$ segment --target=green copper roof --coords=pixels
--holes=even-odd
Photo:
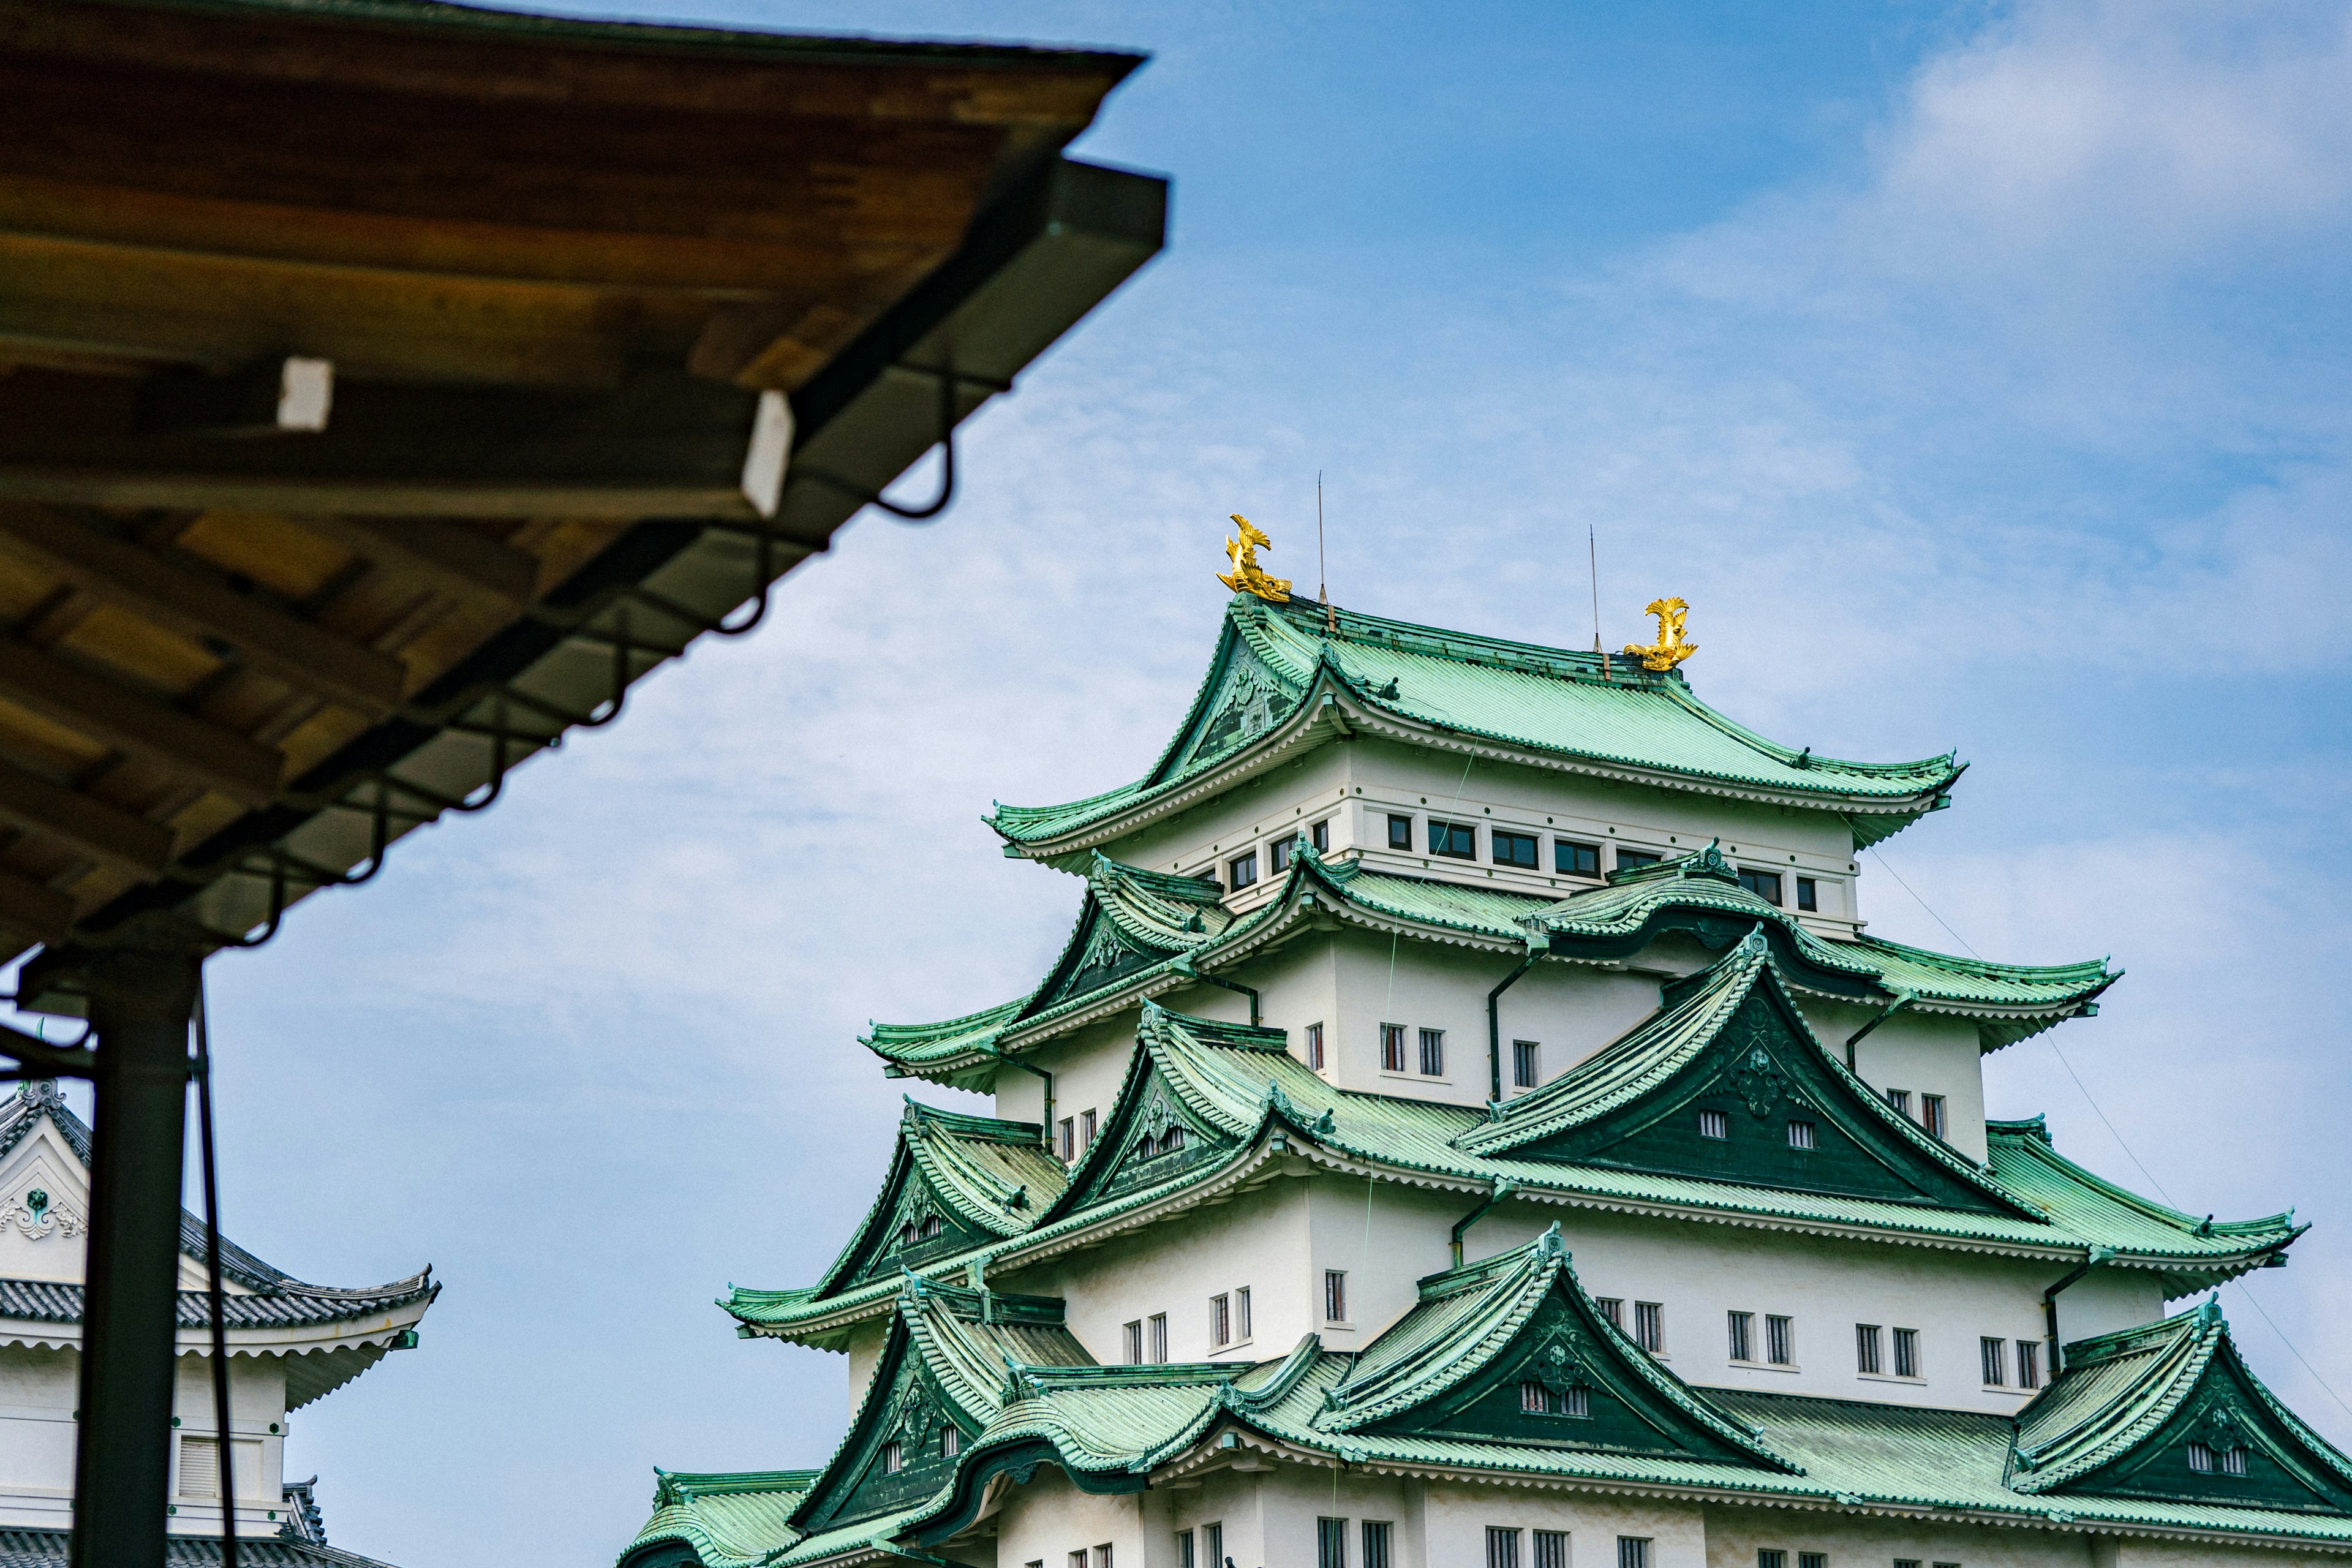
[[[2021,1492],[2119,1493],[2352,1514],[2352,1462],[2291,1414],[2243,1364],[2217,1305],[2210,1302],[2157,1323],[2066,1345],[2064,1373],[2020,1414],[2013,1486]],[[2186,1453],[2189,1444],[2201,1445],[2214,1461],[2208,1469],[2192,1467]],[[2222,1458],[2234,1450],[2240,1457],[2234,1465]]]
[[[1999,964],[1942,955],[1875,940],[1828,940],[1744,888],[1713,847],[1558,900],[1441,880],[1362,870],[1352,858],[1328,861],[1302,843],[1277,897],[1239,919],[1205,899],[1208,883],[1131,868],[1094,854],[1078,921],[1045,983],[1025,998],[929,1026],[874,1025],[861,1040],[897,1073],[982,1092],[992,1088],[1002,1064],[994,1053],[1049,1037],[1057,1022],[1091,1014],[1111,998],[1137,999],[1187,983],[1185,966],[1213,968],[1321,910],[1355,921],[1427,937],[1523,951],[1534,939],[1548,941],[1552,961],[1607,963],[1634,953],[1666,931],[1685,931],[1722,949],[1760,924],[1769,928],[1785,980],[1797,990],[1880,1006],[1904,997],[1907,1006],[1977,1018],[1980,1046],[1990,1051],[2079,1013],[2121,975],[2102,961],[2044,967]],[[1128,955],[1087,963],[1089,950]]]
[[[1137,1048],[1112,1113],[1060,1199],[1031,1230],[920,1262],[919,1270],[934,1278],[960,1276],[974,1264],[1002,1269],[1120,1223],[1147,1205],[1184,1205],[1240,1168],[1269,1159],[1268,1140],[1278,1131],[1290,1150],[1343,1170],[1383,1172],[1408,1182],[1433,1177],[1470,1192],[1510,1181],[1525,1200],[1834,1233],[2080,1258],[2096,1246],[2115,1249],[2120,1266],[2155,1268],[2168,1298],[2230,1278],[2277,1253],[2302,1233],[2290,1214],[2221,1225],[2199,1221],[2113,1186],[2058,1155],[2039,1123],[1989,1123],[1989,1169],[1973,1178],[2010,1213],[1770,1186],[1698,1175],[1541,1159],[1472,1147],[1492,1121],[1482,1110],[1339,1089],[1275,1045],[1279,1032],[1203,1020],[1146,1003],[1139,1011]],[[843,1288],[775,1291],[735,1288],[720,1304],[751,1331],[838,1349],[848,1324],[878,1311],[896,1286],[879,1278]],[[1138,1147],[1160,1095],[1203,1135],[1200,1150],[1144,1156]]]
[[[1048,807],[996,806],[989,821],[1014,847],[1043,850],[1183,791],[1192,781],[1255,760],[1300,722],[1318,722],[1321,693],[1344,703],[1352,721],[1403,738],[1465,737],[1517,748],[1533,761],[1748,798],[1808,803],[1850,814],[1856,844],[1873,842],[1935,807],[1962,771],[1950,755],[1882,765],[1833,760],[1778,745],[1735,723],[1694,697],[1680,671],[1654,675],[1633,662],[1598,656],[1439,630],[1342,610],[1329,631],[1320,605],[1276,605],[1238,595],[1229,606],[1218,648],[1190,712],[1160,758],[1140,782],[1087,799]]]
[[[657,1471],[654,1515],[620,1555],[622,1563],[694,1562],[710,1568],[751,1568],[799,1538],[788,1521],[819,1473],[814,1470],[707,1473]],[[642,1549],[673,1543],[690,1550],[690,1558],[673,1552],[647,1552]]]

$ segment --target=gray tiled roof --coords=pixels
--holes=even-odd
[[[272,1536],[250,1539],[240,1536],[237,1553],[238,1563],[254,1568],[389,1568],[379,1561],[327,1546]],[[65,1531],[0,1529],[0,1568],[68,1568],[69,1539]],[[218,1564],[223,1561],[221,1544],[215,1538],[171,1537],[167,1541],[163,1563],[169,1568]]]

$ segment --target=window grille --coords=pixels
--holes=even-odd
[[[1080,1114],[1078,1130],[1080,1153],[1089,1150],[1096,1138],[1098,1125],[1097,1110],[1088,1109]]]
[[[1727,1312],[1727,1344],[1729,1359],[1735,1362],[1748,1362],[1753,1360],[1752,1327],[1754,1314],[1743,1311]]]
[[[1620,1536],[1618,1540],[1618,1568],[1650,1568],[1650,1538],[1631,1538]]]
[[[1488,1526],[1486,1531],[1486,1568],[1520,1568],[1519,1542],[1521,1531],[1513,1528]]]
[[[1093,1549],[1093,1568],[1113,1568],[1113,1546],[1109,1543],[1100,1543]]]
[[[1160,1136],[1156,1152],[1163,1154],[1181,1151],[1184,1146],[1186,1139],[1186,1131],[1181,1125],[1171,1125]]]
[[[1318,1568],[1348,1568],[1348,1521],[1343,1518],[1322,1517],[1318,1520]]]
[[[1391,815],[1388,818],[1388,840],[1390,848],[1408,851],[1412,848],[1413,817],[1403,815]],[[1218,1568],[1213,1563],[1211,1568]]]
[[[1980,1337],[1980,1357],[1983,1383],[1990,1386],[2005,1386],[2007,1383],[2005,1362],[2006,1341],[1999,1338]]]
[[[1491,858],[1495,864],[1533,870],[1538,868],[1539,839],[1536,835],[1519,833],[1496,828],[1489,833]]]
[[[1407,1070],[1406,1053],[1406,1028],[1403,1025],[1384,1023],[1380,1026],[1383,1071],[1402,1074]]]
[[[1523,1413],[1546,1414],[1549,1412],[1549,1394],[1541,1383],[1530,1380],[1522,1382],[1520,1385],[1521,1407]]]
[[[1444,1076],[1444,1033],[1441,1029],[1421,1028],[1418,1037],[1420,1071],[1423,1076],[1434,1078]]]
[[[1210,1337],[1212,1347],[1222,1347],[1231,1342],[1231,1303],[1229,1295],[1222,1294],[1212,1297],[1210,1304]]]
[[[1238,1289],[1234,1293],[1235,1328],[1239,1341],[1247,1341],[1253,1338],[1252,1306],[1252,1295],[1250,1288]]]
[[[1766,1319],[1767,1360],[1774,1365],[1793,1365],[1792,1321],[1790,1317],[1768,1315]]]
[[[1799,877],[1795,879],[1796,906],[1801,912],[1819,912],[1818,894],[1816,879]]]
[[[898,1474],[903,1469],[903,1448],[900,1443],[894,1441],[885,1445],[882,1454],[883,1468],[886,1474]]]
[[[1780,1549],[1759,1549],[1758,1554],[1758,1568],[1786,1568],[1787,1552]]]
[[[1223,1568],[1223,1532],[1221,1521],[1202,1525],[1200,1531],[1205,1561],[1200,1568]]]
[[[1781,879],[1779,873],[1741,868],[1736,873],[1738,885],[1777,908],[1781,902]]]
[[[1075,1131],[1076,1125],[1074,1118],[1064,1118],[1059,1121],[1056,1131],[1056,1152],[1061,1161],[1066,1164],[1073,1162],[1076,1151]]]
[[[1324,1278],[1325,1321],[1334,1323],[1347,1322],[1346,1274],[1340,1270],[1326,1270]]]
[[[1593,877],[1600,875],[1600,856],[1598,847],[1557,837],[1554,842],[1554,856],[1555,870],[1562,874]]]
[[[1909,1090],[1893,1089],[1884,1090],[1885,1100],[1898,1113],[1907,1119],[1911,1117],[1911,1095]]]
[[[2194,1472],[2210,1473],[2215,1468],[2213,1449],[2202,1442],[2191,1442],[2187,1445],[2187,1457],[2189,1468]]]
[[[1198,1568],[1195,1554],[1196,1544],[1194,1532],[1189,1530],[1175,1532],[1177,1568]],[[1042,1568],[1042,1564],[1030,1564],[1027,1568]]]
[[[1148,1325],[1151,1363],[1156,1364],[1168,1363],[1169,1357],[1168,1321],[1165,1313],[1153,1315],[1148,1319]]]
[[[1327,818],[1313,824],[1309,830],[1309,840],[1313,847],[1318,855],[1328,853],[1330,819]]]
[[[1565,1390],[1562,1395],[1559,1414],[1573,1419],[1585,1419],[1590,1417],[1589,1391],[1580,1384]]]
[[[1128,1364],[1142,1364],[1144,1358],[1143,1322],[1139,1320],[1126,1322],[1123,1326],[1125,1358]]]
[[[1881,1326],[1856,1324],[1857,1371],[1864,1374],[1879,1374],[1882,1371],[1882,1352],[1883,1331]]]
[[[1616,849],[1614,858],[1615,868],[1620,870],[1634,869],[1659,864],[1664,858],[1659,854],[1628,848],[1621,846]]]
[[[1569,1532],[1563,1531],[1537,1530],[1532,1532],[1532,1568],[1569,1568]]]
[[[1650,1302],[1637,1302],[1635,1308],[1635,1340],[1642,1349],[1655,1353],[1664,1352],[1663,1321],[1663,1304]]]
[[[2233,1447],[2221,1452],[2221,1468],[2224,1473],[2238,1476],[2247,1475],[2247,1450],[2242,1447]]]
[[[1697,1113],[1697,1131],[1702,1138],[1716,1140],[1727,1139],[1728,1130],[1727,1117],[1723,1110],[1701,1109]]]
[[[1893,1331],[1894,1366],[1895,1375],[1907,1378],[1919,1377],[1917,1347],[1918,1334],[1915,1329],[1897,1328]]]
[[[1306,1065],[1316,1071],[1325,1068],[1324,1026],[1321,1022],[1306,1025],[1303,1034],[1304,1055]]]
[[[1514,1087],[1530,1089],[1539,1084],[1539,1042],[1516,1039],[1513,1043],[1513,1061]]]
[[[1236,891],[1255,884],[1259,879],[1257,855],[1253,851],[1234,858],[1229,862],[1229,889]]]
[[[950,1425],[943,1427],[941,1438],[941,1452],[943,1457],[952,1458],[961,1454],[961,1436],[960,1429]]]
[[[1895,1559],[1893,1563],[1893,1568],[1922,1568],[1919,1560],[1910,1559]]]
[[[1597,1298],[1594,1303],[1604,1318],[1614,1327],[1622,1331],[1624,1325],[1622,1299]]]
[[[1798,1558],[1799,1568],[1827,1568],[1827,1554],[1820,1552],[1800,1552]]]
[[[1923,1094],[1921,1098],[1921,1125],[1929,1134],[1940,1140],[1946,1138],[1948,1122],[1946,1096]]]
[[[2030,1389],[2038,1388],[2041,1384],[2039,1360],[2040,1344],[2031,1341],[2019,1341],[2016,1347],[2020,1387]]]
[[[1088,1553],[1086,1549],[1078,1549],[1068,1553],[1068,1568],[1088,1568]]]
[[[1790,1147],[1803,1150],[1811,1150],[1816,1146],[1816,1127],[1814,1122],[1809,1120],[1792,1120],[1788,1122],[1788,1140]]]
[[[1475,859],[1476,831],[1473,825],[1449,823],[1433,817],[1428,824],[1428,850],[1433,856],[1464,859]]]
[[[183,1436],[180,1445],[180,1468],[179,1495],[193,1498],[216,1498],[220,1496],[219,1451],[217,1438]]]
[[[1392,1525],[1391,1521],[1364,1521],[1361,1527],[1362,1559],[1360,1568],[1393,1568],[1391,1549]]]

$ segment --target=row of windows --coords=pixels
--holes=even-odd
[[[1664,1350],[1664,1307],[1661,1303],[1636,1301],[1633,1338],[1640,1347],[1654,1353],[1663,1353]],[[1622,1299],[1598,1298],[1595,1304],[1612,1324],[1622,1331],[1625,1331],[1624,1304]]]
[[[1445,1031],[1425,1027],[1417,1029],[1417,1055],[1408,1056],[1408,1028],[1404,1025],[1383,1023],[1380,1026],[1382,1071],[1393,1073],[1417,1072],[1423,1077],[1443,1078],[1445,1070]]]
[[[1380,1025],[1382,1071],[1443,1079],[1445,1066],[1445,1031],[1386,1023]],[[1512,1044],[1512,1080],[1514,1088],[1531,1089],[1541,1083],[1540,1043],[1529,1040],[1515,1040]],[[1324,1026],[1320,1022],[1307,1025],[1302,1032],[1302,1058],[1309,1069],[1323,1070],[1327,1064]]]
[[[1246,1286],[1211,1297],[1208,1303],[1209,1342],[1212,1349],[1221,1349],[1253,1339],[1252,1291]],[[1168,1314],[1157,1313],[1122,1324],[1122,1348],[1126,1364],[1163,1364],[1170,1360]]]
[[[1487,829],[1488,858],[1495,865],[1536,871],[1541,868],[1541,835],[1491,825]],[[1478,824],[1451,821],[1429,817],[1424,837],[1425,853],[1433,857],[1476,861]],[[1589,877],[1601,876],[1601,846],[1553,835],[1551,864],[1555,874]],[[1783,876],[1780,871],[1744,867],[1736,868],[1739,885],[1777,907],[1783,903]],[[1391,814],[1388,818],[1388,847],[1393,850],[1412,853],[1414,817],[1407,814]],[[1613,868],[1628,870],[1657,864],[1664,858],[1660,854],[1615,845]],[[1819,886],[1815,878],[1796,876],[1793,880],[1796,907],[1802,911],[1819,910]]]
[[[1259,851],[1254,847],[1226,860],[1226,890],[1232,893],[1254,885],[1261,879],[1261,858]],[[1266,875],[1280,876],[1289,868],[1297,835],[1292,835],[1268,841],[1263,861]],[[1306,831],[1310,844],[1318,854],[1328,854],[1330,820],[1327,818],[1314,823]]]
[[[1169,1362],[1168,1316],[1164,1312],[1131,1321],[1123,1324],[1123,1342],[1124,1360],[1129,1364],[1160,1364]]]
[[[2187,1458],[2190,1470],[2203,1473],[2217,1473],[2242,1477],[2247,1475],[2247,1450],[2242,1447],[2233,1447],[2217,1450],[2203,1442],[2191,1442],[2187,1445]]]
[[[1349,1521],[1345,1518],[1322,1517],[1318,1520],[1318,1568],[1350,1568],[1349,1554],[1350,1540]],[[1359,1521],[1360,1529],[1355,1534],[1361,1546],[1360,1568],[1392,1568],[1393,1527],[1391,1521],[1366,1520]],[[1183,1559],[1184,1568],[1189,1568],[1190,1559]],[[1213,1563],[1209,1568],[1223,1568]]]
[[[1734,1310],[1727,1313],[1727,1353],[1732,1363],[1788,1366],[1796,1365],[1794,1320],[1789,1316],[1764,1314],[1760,1346],[1756,1329],[1757,1313]],[[1892,1375],[1898,1378],[1923,1378],[1919,1330],[1859,1323],[1855,1327],[1857,1372],[1868,1375]],[[2042,1382],[2040,1341],[1980,1338],[1980,1369],[1985,1385],[2037,1389]],[[1636,1301],[1632,1336],[1637,1344],[1652,1353],[1664,1353],[1664,1307],[1659,1303]],[[1623,1300],[1596,1297],[1596,1307],[1621,1331],[1625,1328]]]
[[[1570,1568],[1570,1535],[1568,1531],[1542,1530],[1525,1531],[1515,1527],[1487,1526],[1486,1531],[1486,1568]],[[1616,1538],[1617,1568],[1650,1568],[1652,1539],[1621,1536]],[[1522,1556],[1522,1542],[1531,1544],[1531,1555]]]
[[[904,1468],[907,1458],[904,1445],[898,1440],[884,1445],[881,1457],[884,1473],[896,1474]],[[942,1427],[938,1441],[939,1451],[943,1458],[952,1458],[960,1455],[962,1437],[961,1431],[950,1424]]]
[[[1249,1288],[1241,1288],[1234,1291],[1212,1297],[1210,1304],[1210,1344],[1213,1350],[1249,1341],[1253,1337],[1251,1291]]]
[[[1697,1111],[1697,1131],[1701,1137],[1712,1140],[1727,1140],[1730,1134],[1730,1122],[1727,1113],[1721,1110],[1702,1109]],[[1790,1119],[1785,1125],[1789,1147],[1808,1151],[1816,1147],[1817,1128],[1815,1122],[1807,1119]]]
[[[1230,1560],[1224,1555],[1222,1522],[1213,1522],[1175,1532],[1177,1568],[1226,1568]],[[1376,1566],[1370,1563],[1368,1536],[1367,1568],[1391,1568],[1386,1551],[1389,1539],[1387,1525],[1381,1525],[1382,1553]]]
[[[1948,1120],[1946,1096],[1922,1093],[1918,1097],[1919,1107],[1916,1119],[1922,1129],[1939,1140],[1948,1137]],[[1887,1089],[1882,1091],[1887,1103],[1907,1120],[1913,1119],[1913,1092],[1904,1089]]]
[[[1097,1109],[1088,1109],[1071,1117],[1063,1118],[1058,1124],[1055,1136],[1055,1151],[1064,1163],[1072,1164],[1091,1147],[1098,1129],[1098,1116]]]
[[[1113,1546],[1109,1543],[1100,1543],[1089,1549],[1085,1548],[1074,1549],[1068,1552],[1066,1560],[1067,1568],[1113,1568]],[[1045,1568],[1044,1559],[1029,1562],[1024,1568]]]
[[[1784,1549],[1763,1548],[1758,1551],[1758,1568],[1787,1568],[1789,1552]],[[1823,1552],[1800,1551],[1797,1554],[1798,1568],[1827,1568],[1828,1555]]]

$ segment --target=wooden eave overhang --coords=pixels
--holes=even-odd
[[[1166,184],[1060,155],[1139,57],[581,23],[395,0],[0,0],[0,958],[41,945],[24,1005],[75,1012],[78,965],[127,938],[216,946],[253,940],[308,892],[372,875],[384,846],[446,814],[486,805],[514,764],[614,718],[637,679],[766,605],[769,588],[1160,248]],[[244,399],[292,360],[332,366],[324,429],[244,433]]]

